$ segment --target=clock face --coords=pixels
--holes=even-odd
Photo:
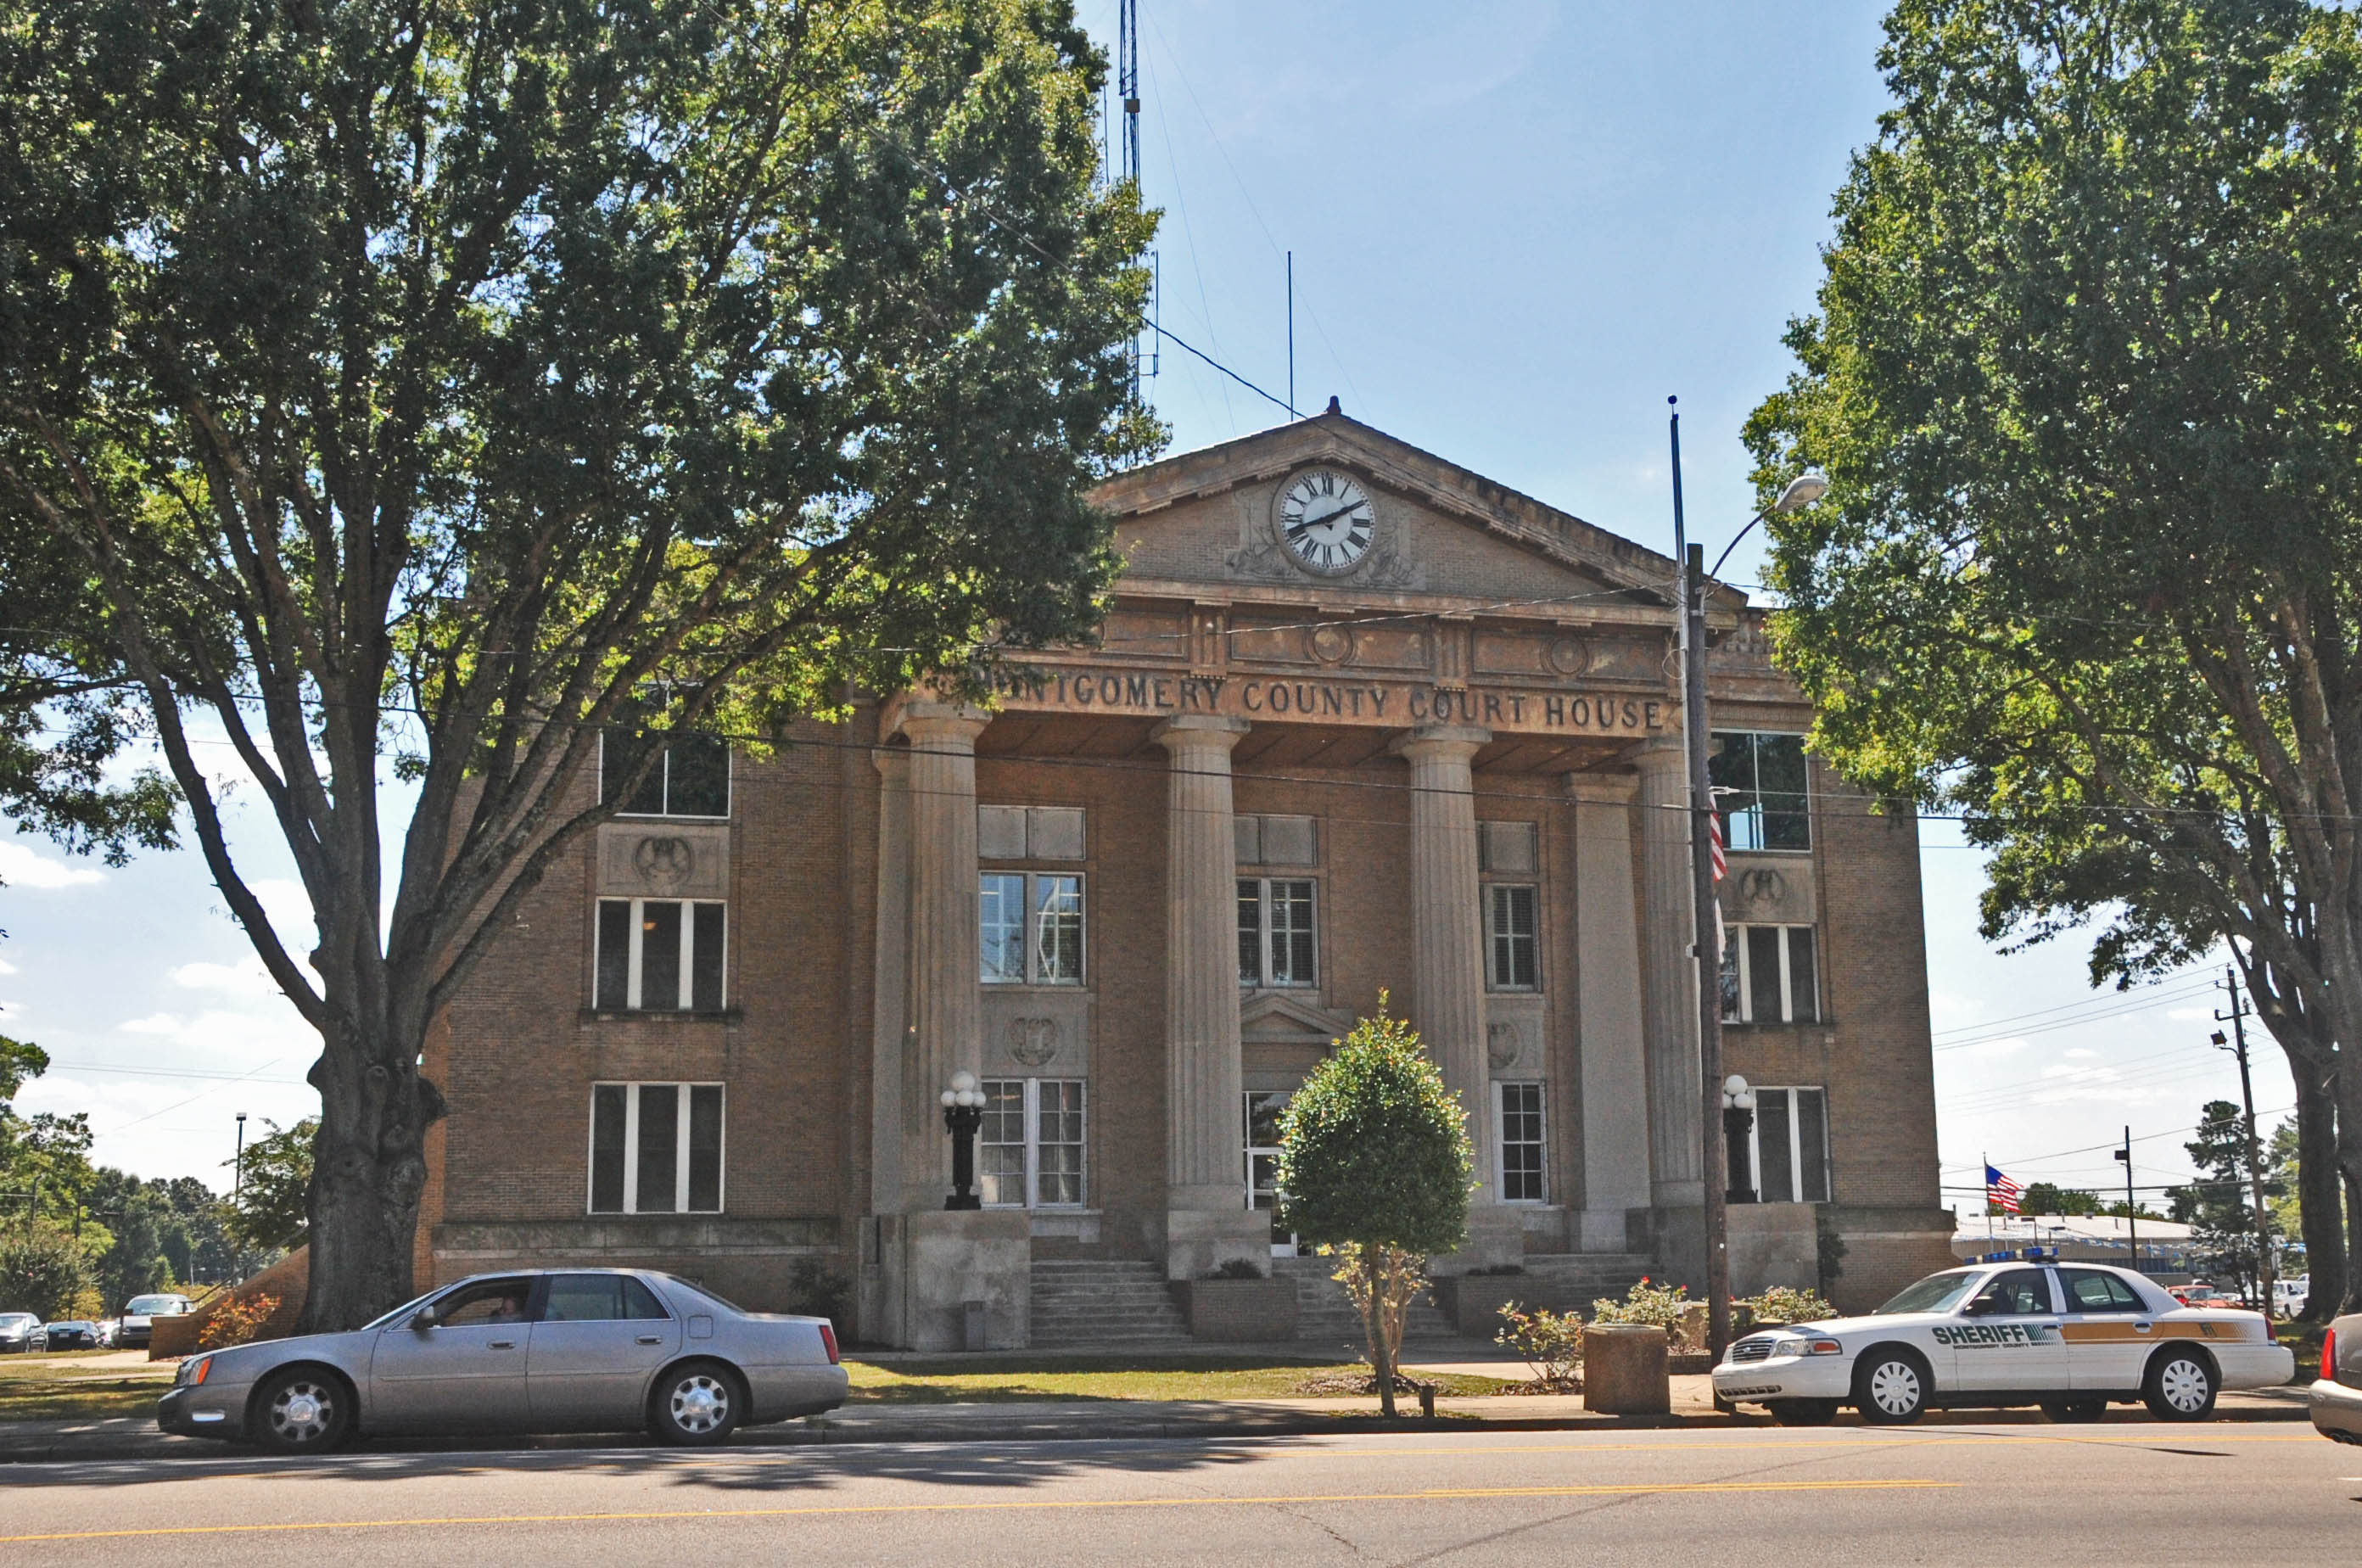
[[[1315,469],[1297,477],[1282,493],[1278,513],[1282,537],[1292,557],[1308,570],[1325,575],[1341,574],[1359,564],[1370,549],[1375,526],[1370,499],[1352,478],[1335,470]]]

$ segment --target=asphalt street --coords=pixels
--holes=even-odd
[[[1408,1433],[1209,1441],[889,1444],[682,1453],[644,1448],[438,1454],[359,1452],[301,1463],[243,1458],[12,1465],[0,1474],[0,1562],[29,1564],[207,1560],[345,1565],[499,1562],[895,1564],[1272,1563],[1993,1562],[1997,1551],[2057,1564],[2144,1560],[2311,1564],[2352,1560],[2362,1535],[2362,1450],[2334,1446],[2302,1425],[2276,1423],[1513,1433]]]

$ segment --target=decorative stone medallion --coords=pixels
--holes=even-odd
[[[693,847],[685,837],[651,835],[641,838],[633,851],[633,867],[646,885],[663,891],[675,891],[687,885],[696,872],[696,856]]]
[[[1494,1021],[1488,1027],[1488,1060],[1491,1068],[1496,1071],[1507,1069],[1518,1062],[1524,1050],[1523,1030],[1515,1021]]]
[[[1340,623],[1330,622],[1315,626],[1308,635],[1308,647],[1312,657],[1321,663],[1333,666],[1346,662],[1354,651],[1354,639],[1351,627]]]
[[[1056,1020],[1038,1017],[1021,1017],[1010,1020],[1006,1033],[1009,1055],[1019,1063],[1029,1067],[1038,1067],[1049,1062],[1058,1052],[1059,1028]]]
[[[1551,642],[1545,651],[1545,660],[1551,669],[1560,674],[1569,676],[1580,675],[1590,668],[1592,657],[1590,646],[1584,638],[1571,635],[1559,636]]]

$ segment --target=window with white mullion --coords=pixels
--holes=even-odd
[[[1721,974],[1725,1021],[1767,1023],[1818,1021],[1817,985],[1815,932],[1812,926],[1735,925],[1726,929]]]
[[[990,870],[980,875],[978,899],[981,981],[987,985],[1080,986],[1084,978],[1086,933],[1083,877],[1075,874]]]
[[[723,1208],[723,1090],[720,1084],[667,1083],[610,1083],[592,1086],[588,1209],[594,1213],[714,1213]]]
[[[1747,1148],[1753,1179],[1741,1185],[1751,1187],[1761,1203],[1824,1202],[1829,1200],[1829,1165],[1827,1143],[1826,1090],[1815,1086],[1756,1087],[1757,1108],[1751,1122]]]
[[[979,1183],[984,1205],[996,1209],[1079,1207],[1085,1202],[1086,1086],[1079,1079],[987,1079],[981,1086],[986,1100],[979,1141]]]
[[[1239,980],[1243,987],[1308,988],[1318,985],[1318,957],[1316,886],[1312,879],[1241,878],[1236,882],[1239,931]]]
[[[602,1011],[720,1011],[726,1000],[727,906],[720,901],[635,899],[600,899],[594,942],[594,1007]]]

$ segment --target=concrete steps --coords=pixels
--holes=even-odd
[[[1187,1326],[1159,1264],[1128,1260],[1034,1260],[1031,1266],[1030,1341],[1036,1347],[1087,1343],[1191,1343]]]
[[[1298,1341],[1360,1350],[1367,1341],[1363,1324],[1343,1286],[1331,1277],[1338,1264],[1331,1259],[1315,1256],[1273,1259],[1274,1274],[1296,1280],[1298,1301]],[[1405,1340],[1451,1338],[1452,1328],[1425,1292],[1413,1304],[1405,1325]]]

